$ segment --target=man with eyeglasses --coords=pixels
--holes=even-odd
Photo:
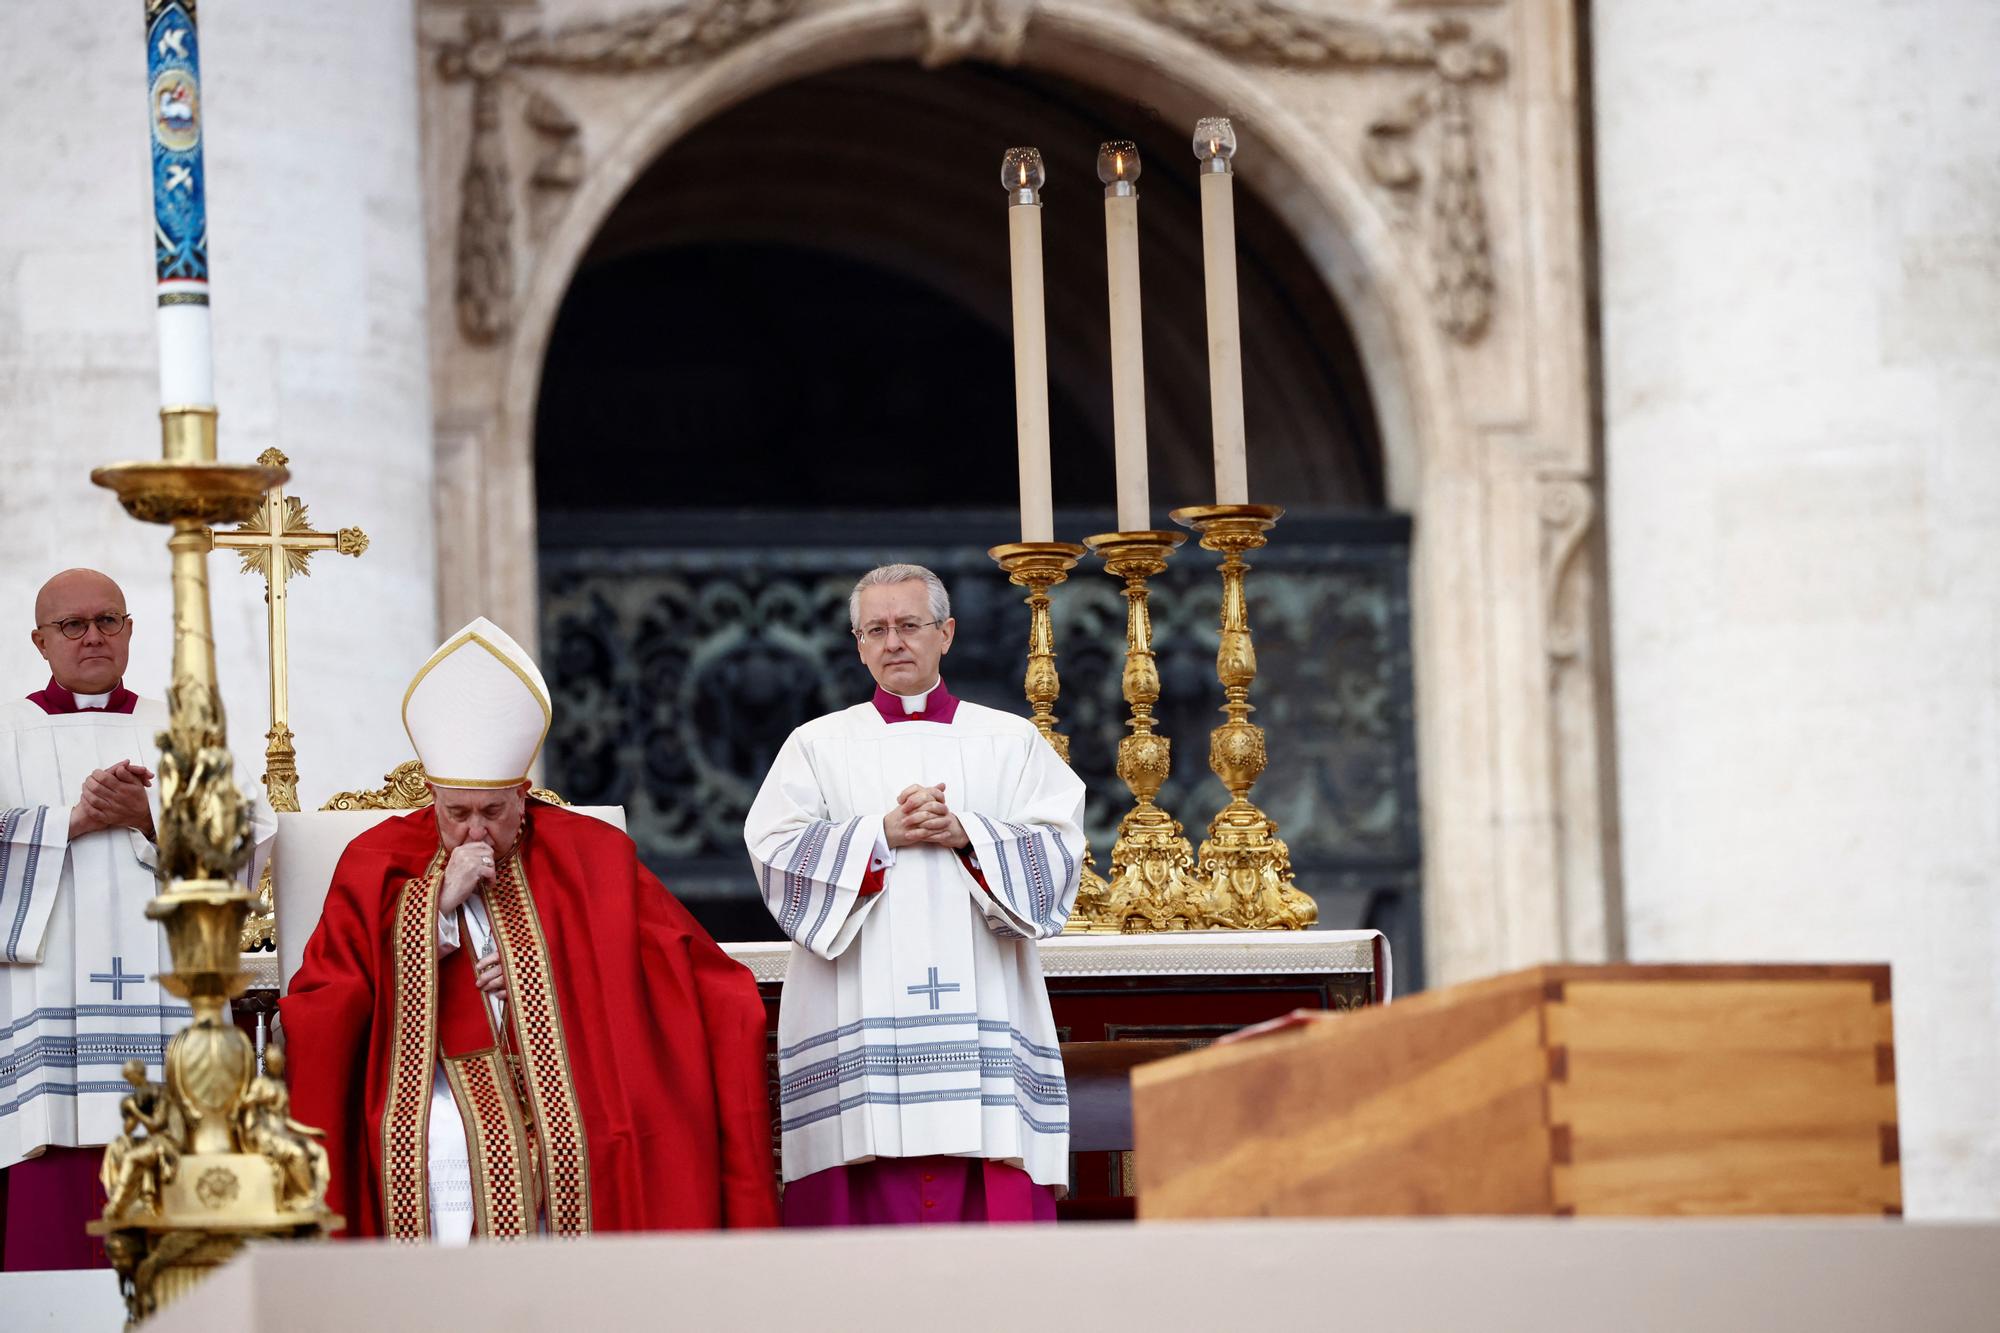
[[[849,597],[850,626],[875,687],[871,701],[810,721],[793,732],[777,756],[746,821],[745,836],[763,898],[793,945],[780,1006],[778,1094],[787,1226],[1051,1220],[1068,1172],[1067,1095],[1057,1037],[1034,942],[1060,932],[1075,898],[1083,849],[1084,786],[1026,719],[958,700],[939,674],[956,629],[943,583],[921,566],[895,563],[865,574]]]
[[[47,686],[13,703],[0,703],[0,1168],[0,1267],[10,1270],[101,1266],[103,1249],[82,1230],[104,1203],[97,1176],[103,1147],[120,1130],[121,1068],[129,1058],[143,1060],[151,1077],[160,1078],[165,1043],[191,1012],[156,984],[164,963],[159,929],[143,912],[155,889],[154,737],[168,722],[164,704],[139,698],[123,684],[134,631],[119,585],[95,570],[72,569],[50,578],[36,597],[31,638],[52,672]]]

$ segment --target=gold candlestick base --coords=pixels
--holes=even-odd
[[[1172,511],[1172,520],[1201,533],[1201,547],[1222,553],[1223,592],[1217,674],[1226,691],[1223,711],[1229,719],[1211,733],[1210,766],[1231,794],[1230,802],[1212,821],[1200,852],[1201,909],[1205,923],[1220,928],[1303,929],[1317,922],[1317,907],[1311,897],[1296,887],[1287,846],[1277,835],[1277,826],[1248,796],[1268,762],[1264,729],[1249,722],[1249,689],[1258,672],[1244,594],[1245,552],[1265,546],[1267,533],[1284,511],[1280,506],[1234,504],[1190,507]]]
[[[1124,581],[1128,604],[1127,649],[1123,673],[1123,694],[1131,710],[1129,733],[1119,743],[1117,770],[1136,800],[1122,820],[1112,856],[1108,891],[1098,919],[1124,932],[1196,929],[1202,924],[1190,845],[1180,823],[1154,802],[1171,769],[1170,738],[1156,733],[1152,710],[1162,690],[1151,644],[1148,579],[1163,571],[1173,550],[1185,540],[1181,533],[1149,530],[1103,534],[1087,538],[1086,545],[1105,562],[1108,572]]]
[[[1058,730],[1053,708],[1061,691],[1056,666],[1048,589],[1064,581],[1084,552],[1082,545],[1054,542],[1020,542],[998,545],[987,552],[1014,584],[1030,590],[1026,601],[1031,613],[1028,658],[1024,690],[1037,729],[1066,764],[1070,762],[1070,738]],[[1106,892],[1106,882],[1094,869],[1094,860],[1086,843],[1077,898],[1063,933],[1082,933],[1113,928],[1096,924]]]

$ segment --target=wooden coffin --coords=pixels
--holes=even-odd
[[[1458,1214],[1899,1214],[1901,1205],[1889,974],[1887,966],[1607,966],[1548,966],[1431,993],[1138,1067],[1132,1072],[1139,1218]]]

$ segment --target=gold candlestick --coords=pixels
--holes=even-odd
[[[1173,521],[1201,532],[1201,547],[1222,553],[1223,590],[1217,672],[1226,693],[1222,710],[1229,719],[1211,733],[1210,766],[1231,794],[1231,802],[1212,820],[1200,853],[1201,904],[1206,925],[1228,928],[1303,929],[1317,922],[1317,905],[1295,885],[1287,846],[1277,835],[1277,827],[1248,797],[1267,763],[1264,729],[1249,722],[1249,689],[1258,672],[1244,594],[1245,552],[1266,545],[1265,534],[1284,512],[1278,505],[1228,504],[1182,508],[1172,512]]]
[[[1128,735],[1120,739],[1117,771],[1135,797],[1135,805],[1122,819],[1113,852],[1106,915],[1121,930],[1129,932],[1194,929],[1201,925],[1193,868],[1193,852],[1180,824],[1154,802],[1171,769],[1170,740],[1155,732],[1152,710],[1162,691],[1151,643],[1148,579],[1164,571],[1169,557],[1185,538],[1175,532],[1143,530],[1086,537],[1086,545],[1105,562],[1107,571],[1123,580],[1128,603],[1127,650],[1122,679],[1124,696],[1131,710]]]
[[[1015,585],[1029,589],[1030,633],[1024,691],[1031,708],[1033,724],[1065,763],[1070,763],[1069,737],[1059,731],[1053,709],[1061,689],[1056,667],[1048,589],[1064,581],[1085,550],[1078,544],[1054,542],[1016,542],[993,547],[988,552]],[[1077,898],[1063,933],[1115,930],[1117,926],[1100,924],[1107,885],[1094,868],[1094,860],[1086,843]]]
[[[174,642],[167,730],[160,735],[159,893],[145,913],[164,925],[174,971],[160,975],[160,985],[189,1002],[194,1017],[169,1043],[163,1084],[146,1079],[143,1061],[128,1061],[123,1133],[107,1147],[101,1174],[109,1198],[103,1219],[88,1226],[101,1237],[123,1285],[134,1325],[226,1261],[251,1238],[315,1236],[342,1223],[326,1210],[327,1159],[314,1131],[300,1130],[289,1116],[289,1094],[276,1074],[258,1074],[250,1040],[226,1017],[226,1003],[246,987],[238,940],[253,897],[234,881],[250,851],[250,813],[234,781],[218,687],[206,572],[210,524],[245,522],[288,476],[282,466],[217,463],[213,407],[163,408],[164,461],[123,463],[93,471],[92,480],[115,491],[132,517],[171,525]]]

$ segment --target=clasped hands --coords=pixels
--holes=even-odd
[[[968,845],[968,838],[957,816],[950,811],[945,800],[945,783],[932,785],[913,784],[898,795],[898,805],[884,817],[883,840],[891,849],[911,845],[934,845],[957,850]]]
[[[147,793],[155,777],[151,770],[128,760],[121,760],[109,767],[94,771],[85,778],[78,801],[71,809],[69,835],[72,840],[86,834],[117,828],[132,828],[151,840],[156,835]]]
[[[447,859],[439,901],[439,911],[447,917],[465,903],[478,888],[494,881],[497,875],[496,857],[492,846],[485,842],[469,841],[454,848]],[[497,949],[474,960],[475,982],[484,993],[498,993],[504,990],[506,983],[500,955]]]

